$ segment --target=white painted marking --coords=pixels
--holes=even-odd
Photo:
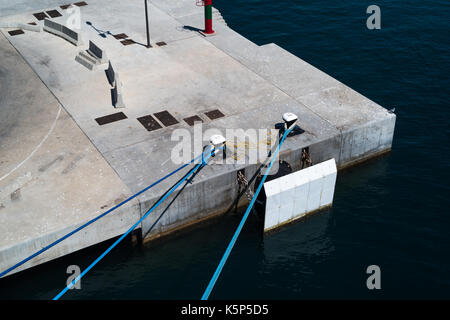
[[[8,173],[1,177],[0,180],[1,181],[18,169],[33,156],[42,145],[47,139],[53,131],[56,125],[56,123],[60,115],[61,111],[61,106],[59,106],[59,110],[58,111],[55,119],[53,123],[45,137],[42,140],[27,157]]]

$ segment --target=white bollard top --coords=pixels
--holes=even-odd
[[[212,135],[210,138],[210,143],[214,145],[216,147],[220,146],[226,142],[226,139],[221,135]]]
[[[295,114],[288,112],[286,113],[284,113],[282,117],[283,121],[288,122],[292,122],[297,120],[298,118]]]

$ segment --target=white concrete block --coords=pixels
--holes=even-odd
[[[113,89],[113,100],[112,102],[114,107],[117,108],[125,108],[125,105],[123,100],[122,85],[121,81],[119,80],[119,76],[116,72],[115,77],[115,86]]]
[[[277,226],[298,218],[303,216],[307,213],[328,205],[332,203],[337,173],[335,160],[332,159],[316,165],[293,173],[265,183],[265,188],[267,197],[265,219],[265,230],[272,229]]]
[[[296,177],[296,185],[294,199],[293,218],[297,218],[305,214],[307,209],[307,203],[309,191],[309,180],[307,175],[303,174],[298,174]]]
[[[17,27],[22,29],[25,30],[36,32],[41,32],[42,30],[42,26],[40,25],[33,25],[21,23],[19,23],[18,22]]]
[[[324,177],[322,193],[320,203],[320,207],[326,206],[331,204],[333,200],[337,175],[337,170],[336,165],[334,159],[330,159],[332,160],[326,161],[326,165],[324,168]]]
[[[279,218],[279,223],[282,223],[293,218],[293,210],[294,204],[293,200],[295,197],[295,188],[296,190],[295,180],[292,175],[288,175],[278,179],[280,190],[280,208],[283,208],[283,210],[280,209]]]
[[[320,204],[320,200],[323,184],[323,175],[321,170],[322,169],[314,166],[307,169],[312,169],[308,172],[309,174],[309,189],[307,205],[307,212],[313,211],[319,208]]]
[[[283,202],[281,206],[279,209],[279,213],[278,224],[280,225],[289,221],[293,219],[293,213],[294,203],[291,199],[291,201],[284,203]]]
[[[266,202],[266,210],[265,214],[264,231],[272,228],[278,224],[279,217],[280,201],[280,190],[279,185],[275,179],[264,184],[264,189],[267,197]]]
[[[266,203],[266,212],[275,212],[277,218],[278,220],[278,213],[280,206],[279,200],[279,196],[275,196],[273,197],[267,198]]]

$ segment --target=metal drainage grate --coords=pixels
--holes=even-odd
[[[188,125],[193,126],[194,126],[195,122],[203,122],[203,121],[199,116],[195,115],[196,116],[187,117],[189,118],[184,118],[184,120]]]
[[[39,20],[44,20],[46,18],[50,18],[43,12],[40,12],[32,14]]]
[[[123,112],[119,112],[117,113],[116,113],[101,117],[95,119],[96,121],[99,125],[104,125],[113,122],[118,121],[123,119],[127,119],[127,117]]]
[[[146,115],[148,116],[144,116],[136,119],[149,131],[157,130],[163,127],[150,115]]]
[[[165,42],[161,41],[162,42],[158,42],[155,44],[159,46],[163,46],[167,45]]]
[[[52,18],[56,18],[61,16],[63,15],[56,10],[49,10],[51,11],[46,11],[47,14]]]
[[[69,9],[67,8],[71,7],[71,4],[67,4],[65,5],[61,5],[60,8],[64,10]]]
[[[205,113],[208,117],[209,118],[212,120],[217,119],[225,116],[224,115],[221,111],[220,111],[216,109],[217,110],[213,110]]]
[[[135,44],[135,41],[131,39],[127,39],[120,42],[125,46],[133,44]]]
[[[87,3],[83,1],[81,2],[74,3],[74,5],[78,6],[79,7],[88,5],[87,4]]]
[[[164,110],[164,111],[156,113],[153,115],[162,123],[166,126],[170,126],[178,123],[178,121],[166,110]]]
[[[16,30],[8,31],[8,33],[12,36],[21,35],[19,34],[24,34],[24,31],[21,29]]]
[[[120,33],[120,34],[113,35],[114,38],[118,40],[125,39],[129,37],[124,33]]]

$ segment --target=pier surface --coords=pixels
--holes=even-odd
[[[142,1],[89,0],[81,8],[80,31],[85,45],[78,47],[48,32],[25,32],[14,36],[7,32],[18,28],[0,28],[0,272],[157,180],[178,167],[171,159],[172,150],[178,142],[171,139],[173,130],[183,128],[193,133],[194,129],[183,119],[198,115],[203,120],[203,130],[216,129],[224,135],[226,129],[272,129],[285,111],[295,113],[304,132],[287,139],[281,150],[281,158],[287,161],[298,171],[302,148],[308,147],[314,164],[334,157],[339,169],[391,150],[396,117],[384,108],[273,43],[259,46],[229,28],[215,9],[215,36],[205,37],[198,32],[204,25],[202,8],[196,6],[193,0],[149,0],[149,16],[152,48],[146,48],[145,17]],[[237,196],[236,171],[245,167],[247,179],[255,172],[256,165],[235,164],[221,165],[212,163],[203,170],[178,198],[156,227],[148,232],[163,206],[141,224],[140,232],[150,239],[223,212]],[[165,190],[180,177],[174,176],[104,218],[15,270],[19,271],[119,235],[136,222]],[[56,10],[62,15],[51,19],[64,25],[69,17],[68,12],[60,7],[68,2],[45,0],[26,1],[20,5],[0,0],[0,26],[10,23],[42,23],[32,13]],[[105,73],[106,66],[91,71],[74,60],[79,52],[87,48],[90,39],[105,51],[122,83],[125,108],[115,109],[111,102],[111,88]],[[136,119],[167,110],[179,123],[166,126],[158,120],[160,129],[149,131]],[[95,119],[122,111],[127,118],[100,126]],[[112,35],[124,33],[135,42],[125,46]],[[206,113],[217,109],[225,116],[211,120]],[[211,134],[204,134],[204,145]]]

